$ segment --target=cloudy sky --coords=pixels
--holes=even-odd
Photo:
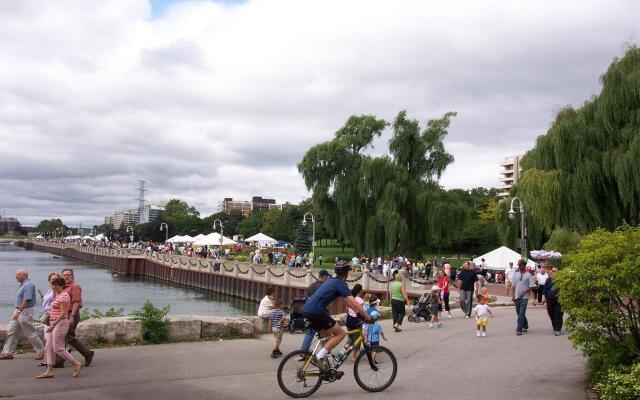
[[[246,199],[255,194],[295,203],[308,195],[295,166],[309,147],[330,138],[351,114],[371,114],[390,120],[402,109],[423,123],[448,111],[458,111],[445,144],[457,159],[440,181],[446,187],[498,186],[498,164],[506,156],[526,151],[546,131],[558,107],[568,104],[578,105],[599,90],[599,78],[614,57],[622,56],[627,45],[640,42],[639,1],[430,1],[262,0],[253,1],[89,0],[2,0],[0,4],[0,210],[30,226],[44,218],[61,217],[69,225],[101,223],[104,216],[116,210],[135,206],[137,179],[147,180],[148,199],[161,202],[177,196],[196,206],[205,215],[212,213],[223,196]],[[384,152],[388,136],[378,142],[375,152]]]

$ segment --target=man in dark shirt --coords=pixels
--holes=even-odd
[[[463,269],[458,275],[460,294],[459,299],[461,307],[466,315],[464,319],[469,319],[471,315],[474,289],[474,285],[478,278],[475,269],[471,268],[471,263],[468,261],[464,263]]]
[[[550,318],[555,335],[558,336],[561,334],[563,323],[563,313],[558,298],[559,292],[558,288],[554,286],[554,280],[556,272],[556,268],[550,265],[546,265],[544,266],[547,270],[549,277],[545,283],[543,292],[544,294],[543,302],[546,302],[548,314]]]
[[[311,284],[308,290],[308,297],[311,297],[318,289],[327,279],[329,276],[328,270],[323,269],[319,271],[319,272],[317,281]],[[308,351],[311,345],[316,332],[314,329],[309,326],[305,331],[305,335],[302,343],[301,350],[304,351]]]

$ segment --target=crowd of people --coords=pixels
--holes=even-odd
[[[364,339],[374,346],[378,345],[381,338],[386,341],[382,328],[378,322],[380,300],[374,293],[366,293],[358,283],[350,290],[345,282],[348,272],[354,269],[354,265],[362,265],[354,259],[350,263],[340,262],[336,264],[335,276],[331,277],[327,270],[320,270],[318,278],[308,289],[308,299],[304,307],[304,315],[308,323],[300,350],[309,351],[314,337],[319,330],[323,336],[333,336],[316,355],[319,361],[329,356],[324,366],[329,367],[342,360],[339,356],[354,343],[355,337],[350,337],[343,350],[332,356],[331,351],[347,334],[342,328],[336,326],[334,319],[328,314],[327,307],[334,299],[343,298],[346,305],[345,327],[351,331],[358,326],[363,315],[367,321],[363,324]],[[431,317],[428,329],[440,328],[445,325],[440,321],[442,315],[452,318],[449,302],[451,284],[459,291],[459,301],[465,320],[474,317],[477,337],[487,337],[488,321],[495,316],[489,305],[491,299],[481,265],[477,265],[467,260],[456,274],[450,264],[443,259],[442,266],[434,269],[435,281],[429,293]],[[528,331],[527,306],[530,298],[537,304],[546,305],[554,334],[558,336],[562,332],[563,314],[558,299],[558,290],[552,282],[557,270],[554,266],[546,265],[532,269],[528,268],[524,260],[519,260],[515,269],[511,263],[504,273],[504,280],[507,294],[511,293],[516,315],[515,332],[519,337]],[[269,288],[260,303],[258,315],[268,321],[276,340],[270,357],[276,358],[282,355],[280,348],[283,332],[287,326],[287,317],[282,299],[275,299],[273,288]],[[411,303],[405,287],[405,277],[412,272],[399,262],[399,268],[391,271],[393,279],[389,286],[389,294],[394,332],[401,332],[406,308]]]
[[[80,321],[80,310],[83,306],[82,287],[75,281],[74,272],[71,268],[66,268],[59,273],[53,272],[48,275],[49,290],[43,297],[41,310],[38,314],[36,310],[37,301],[35,284],[29,279],[29,272],[25,269],[16,270],[16,280],[20,284],[16,295],[15,306],[8,328],[4,346],[0,355],[0,360],[12,360],[21,334],[25,336],[36,352],[35,360],[42,360],[39,366],[46,367],[44,371],[35,377],[39,379],[54,377],[53,368],[64,368],[65,360],[74,367],[72,377],[78,377],[82,368],[91,364],[94,357],[94,352],[81,343],[76,336],[76,329]],[[33,324],[37,320],[45,325],[44,336],[44,343],[40,338]],[[71,346],[83,356],[82,360],[77,359],[69,353],[66,346]]]

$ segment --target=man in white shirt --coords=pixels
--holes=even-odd
[[[509,262],[509,266],[505,269],[505,280],[506,296],[509,297],[511,292],[512,295],[513,293],[513,272],[514,274],[513,262]]]
[[[537,302],[540,304],[545,304],[545,302],[543,302],[543,295],[545,284],[549,276],[546,271],[545,269],[541,269],[536,275],[537,284],[538,288],[537,293]]]

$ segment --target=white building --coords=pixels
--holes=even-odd
[[[508,197],[511,189],[517,182],[521,176],[523,171],[520,165],[522,157],[521,155],[515,155],[504,159],[504,160],[500,165],[499,187],[500,191],[499,196],[502,198]]]
[[[131,226],[148,222],[152,222],[158,218],[161,211],[164,210],[164,206],[158,205],[145,205],[142,211],[136,208],[128,209],[116,212],[111,216],[107,216],[104,220],[105,224],[111,224],[116,229],[121,227]]]

